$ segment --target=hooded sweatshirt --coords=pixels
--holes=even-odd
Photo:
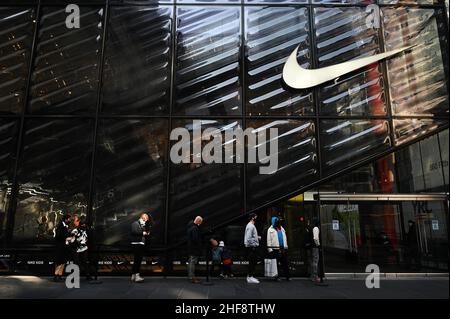
[[[270,228],[268,229],[267,234],[267,243],[268,251],[270,252],[274,249],[284,248],[287,249],[288,247],[287,243],[287,239],[284,228],[280,226],[281,227],[277,228],[275,226],[277,219],[277,217],[272,217],[272,224]]]

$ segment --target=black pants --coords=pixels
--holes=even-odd
[[[140,269],[142,260],[144,255],[145,247],[144,245],[138,244],[133,244],[132,247],[133,247],[134,261],[132,269],[132,274],[135,274],[140,273]]]
[[[286,278],[290,278],[289,269],[289,264],[288,255],[286,250],[278,250],[277,253],[276,258],[278,262],[278,263],[282,265],[283,273]]]
[[[82,252],[74,254],[74,263],[80,267],[81,274],[83,274],[88,278],[92,277],[91,276],[91,267],[92,265],[89,257],[89,253],[88,250]]]
[[[246,248],[247,254],[247,258],[249,262],[248,269],[248,276],[253,277],[255,273],[256,264],[257,264],[258,255],[257,251],[257,247],[248,247]]]

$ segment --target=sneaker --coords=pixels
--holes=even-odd
[[[131,282],[134,282],[136,277],[135,273],[134,275],[133,273],[131,277]]]
[[[135,278],[134,282],[136,283],[140,283],[144,281],[144,278],[141,277],[139,273],[135,275]]]
[[[259,280],[253,277],[247,277],[247,283],[252,284],[259,284]]]

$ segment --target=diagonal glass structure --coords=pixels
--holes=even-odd
[[[22,3],[2,1],[0,11],[0,237],[5,248],[45,246],[51,244],[54,226],[61,213],[86,215],[95,225],[99,244],[106,249],[126,247],[129,224],[143,210],[150,211],[154,219],[154,247],[167,247],[184,241],[186,223],[196,215],[204,215],[206,228],[220,227],[243,215],[305,191],[448,128],[449,121],[448,50],[448,23],[444,2],[436,0],[410,1],[242,0],[141,0],[93,0],[80,2],[80,29],[67,29],[65,5],[76,1],[29,0]],[[259,174],[259,163],[173,163],[170,159],[170,132],[175,128],[187,128],[192,136],[194,120],[201,120],[203,129],[216,126],[222,132],[235,127],[259,129],[269,127],[278,128],[278,169],[266,175]],[[299,45],[297,63],[306,68],[319,68],[401,47],[414,44],[413,49],[320,86],[305,90],[292,90],[282,80],[283,65],[290,53]]]

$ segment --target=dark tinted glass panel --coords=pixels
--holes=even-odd
[[[383,120],[341,120],[337,121],[331,120],[323,120],[320,125],[321,131],[321,140],[322,160],[324,164],[324,170],[328,172],[335,172],[337,168],[350,165],[358,161],[386,150],[390,147],[388,122]]]
[[[307,0],[244,0],[244,2],[254,4],[260,4],[258,3],[265,4],[279,4],[298,3],[306,3],[309,1]]]
[[[426,119],[417,119],[395,119],[393,122],[396,141],[395,141],[397,145],[402,144],[416,138],[420,136],[431,132],[444,125],[449,123],[442,120]]]
[[[240,114],[241,110],[239,70],[240,48],[240,7],[179,7],[177,13],[177,54],[176,77],[176,113],[194,115],[225,115]]]
[[[32,77],[31,97],[29,111],[33,113],[50,114],[67,114],[93,112],[96,106],[97,96],[99,58],[101,54],[103,10],[102,8],[80,7],[80,28],[66,28],[66,22],[67,14],[64,7],[44,7],[42,11],[34,70]]]
[[[442,169],[443,167],[445,185],[449,186],[449,131],[447,130],[439,134],[440,152],[441,152],[442,162]]]
[[[103,108],[104,112],[120,114],[159,114],[167,111],[170,97],[170,78],[172,11],[171,7],[147,7],[136,6],[132,7],[112,7],[109,22],[107,46],[106,51],[104,73]]]
[[[372,13],[364,8],[336,7],[332,8],[315,8],[315,22],[316,44],[318,52],[318,62],[320,67],[332,65],[365,56],[369,56],[379,53],[378,36],[378,30],[368,21],[372,21]],[[341,116],[358,115],[386,115],[386,110],[383,83],[380,63],[375,63],[368,67],[358,70],[322,86],[319,91],[320,105],[320,112],[324,115],[337,115]]]
[[[372,4],[376,2],[376,0],[312,0],[312,3],[323,4],[350,4],[348,5],[355,4]]]
[[[18,130],[17,122],[12,120],[0,119],[0,240],[4,235],[4,229],[6,222],[7,212],[10,201],[11,188],[12,184],[14,160],[16,151],[16,145]]]
[[[165,165],[167,150],[167,136],[168,124],[166,120],[104,120],[100,123],[99,138],[97,148],[95,188],[95,223],[98,234],[98,242],[107,245],[129,244],[129,235],[131,223],[139,218],[140,212],[147,212],[151,214],[153,221],[151,243],[162,243],[164,239],[164,234],[166,178]]]
[[[197,146],[209,144],[207,139],[203,141],[192,134],[193,130],[201,127],[189,120],[173,122],[173,128],[184,128],[188,130],[191,137],[189,143],[190,149],[186,158],[191,163],[172,164],[171,171],[170,194],[169,241],[178,242],[185,237],[187,223],[198,215],[204,216],[204,227],[207,228],[224,222],[241,214],[243,209],[241,185],[241,170],[243,164],[231,163],[194,163],[194,158],[200,161],[202,156],[201,152],[193,148],[193,140]],[[228,121],[202,120],[201,125],[202,132],[208,128],[218,128],[222,141],[222,156],[225,155],[224,147],[225,143],[224,132],[237,128],[241,123],[233,120]]]
[[[240,0],[177,0],[177,3],[211,3],[215,4],[220,3],[239,3],[242,1]]]
[[[0,8],[0,106],[0,113],[17,113],[21,111],[24,103],[25,90],[28,74],[29,63],[34,29],[34,9],[22,8]]]
[[[448,95],[441,50],[438,29],[443,29],[444,25],[437,22],[435,16],[437,12],[432,9],[415,9],[403,7],[397,8],[383,8],[384,18],[384,32],[386,48],[390,50],[409,45],[417,45],[405,54],[401,54],[397,57],[388,60],[387,65],[390,87],[390,91],[393,113],[397,115],[448,115]]]
[[[261,158],[259,155],[257,163],[247,165],[248,170],[247,175],[248,180],[247,189],[250,206],[254,208],[276,199],[280,196],[286,195],[286,190],[293,191],[307,184],[317,177],[318,167],[316,152],[315,130],[315,126],[312,121],[284,120],[256,120],[247,122],[247,127],[255,129],[258,132],[266,129],[267,134],[266,139],[257,143],[255,148],[258,150],[262,147],[266,147],[266,154],[276,154],[278,158],[277,163],[272,156],[273,163],[277,166],[267,174],[261,174],[260,167],[270,165],[259,162]],[[278,150],[272,150],[270,144],[273,138],[269,136],[270,128],[274,128],[278,129],[278,136],[274,138],[278,141]]]
[[[246,12],[246,23],[245,27],[246,33],[245,44],[247,64],[247,114],[252,115],[267,115],[271,114],[282,115],[299,115],[312,114],[314,111],[312,103],[312,91],[298,91],[288,90],[282,79],[282,72],[285,61],[292,51],[299,45],[298,61],[305,69],[310,67],[309,25],[308,10],[304,8],[247,7]]]
[[[124,5],[131,4],[129,5],[136,4],[134,5],[140,4],[145,5],[159,3],[173,3],[176,1],[174,0],[110,0],[110,3],[113,4],[126,4]]]
[[[39,119],[27,121],[25,125],[25,136],[22,162],[19,169],[19,186],[18,205],[15,217],[14,240],[19,243],[24,241],[36,243],[43,242],[52,242],[54,227],[64,213],[86,215],[89,188],[93,122],[89,120],[56,120]]]

